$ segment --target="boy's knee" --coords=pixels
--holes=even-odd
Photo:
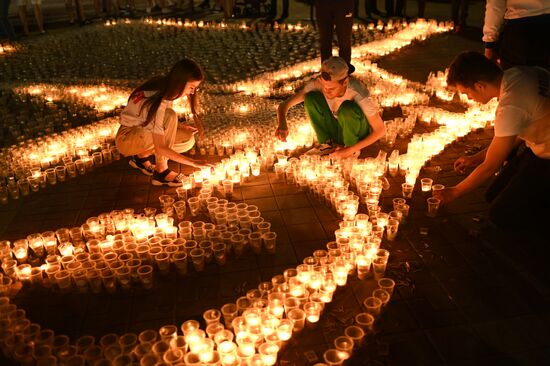
[[[347,100],[343,102],[340,107],[338,111],[338,119],[343,121],[358,120],[361,118],[363,113],[360,107],[355,102]]]
[[[306,93],[304,97],[304,105],[307,106],[319,105],[321,99],[319,98],[324,98],[323,94],[321,92],[317,91],[311,91],[307,93]]]

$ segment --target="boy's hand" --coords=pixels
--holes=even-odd
[[[353,155],[355,153],[355,149],[352,147],[337,147],[334,152],[330,154],[330,158],[335,159],[341,159],[346,158]]]
[[[282,127],[283,126],[278,126],[276,130],[275,135],[278,139],[284,142],[286,142],[286,140],[289,134],[289,130],[288,129],[286,126]]]

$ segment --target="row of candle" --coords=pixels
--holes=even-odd
[[[0,57],[9,53],[16,52],[16,47],[10,44],[0,44]]]
[[[211,188],[203,187],[197,197],[177,201],[170,195],[159,196],[163,212],[158,214],[154,208],[146,208],[143,214],[135,215],[132,209],[118,210],[90,218],[82,226],[69,229],[61,228],[56,231],[30,235],[14,242],[13,248],[8,241],[0,242],[0,258],[4,275],[41,285],[44,272],[50,281],[56,283],[65,291],[71,288],[70,275],[85,276],[90,271],[96,274],[107,271],[113,282],[120,269],[124,268],[123,279],[131,275],[137,280],[140,266],[155,263],[159,271],[165,274],[173,263],[180,274],[187,274],[187,257],[192,262],[196,271],[203,271],[205,264],[215,260],[220,266],[226,263],[226,255],[232,252],[239,256],[250,247],[254,253],[259,254],[263,245],[269,253],[274,253],[276,246],[276,234],[270,231],[271,224],[263,219],[257,207],[243,203],[237,204],[212,196]],[[187,204],[193,217],[197,217],[200,211],[208,212],[212,223],[184,221]],[[187,193],[183,187],[177,192],[180,199],[185,199]],[[124,269],[131,260],[134,271],[130,273]],[[87,282],[80,282],[79,291],[87,290]],[[116,286],[105,286],[107,290],[114,291]],[[180,221],[176,227],[174,223],[174,216]],[[121,286],[128,284],[119,279]],[[62,276],[60,281],[55,281],[58,275]],[[78,286],[79,282],[75,277],[74,281]],[[147,279],[153,274],[148,273]]]
[[[453,28],[452,22],[438,22],[434,20],[417,19],[419,20],[410,23],[406,26],[387,39],[373,42],[368,45],[365,45],[355,50],[356,55],[359,53],[360,57],[368,55],[381,56],[385,56],[411,44],[416,41],[422,41],[435,34],[438,34],[452,30]],[[352,58],[354,55],[352,52]]]
[[[370,61],[366,61],[366,66],[362,67],[361,62],[367,57],[371,58],[385,55],[399,50],[403,47],[410,45],[415,40],[422,39],[422,40],[434,35],[451,30],[453,28],[448,24],[438,24],[434,21],[427,21],[420,19],[415,22],[409,23],[399,23],[394,27],[389,27],[398,31],[394,33],[388,31],[384,34],[377,33],[378,40],[366,43],[352,47],[352,62],[356,68],[358,77],[364,72],[371,71],[370,65]],[[319,71],[320,67],[318,60],[312,60],[299,63],[275,72],[259,75],[250,80],[241,81],[229,86],[224,90],[232,90],[262,96],[268,96],[272,94],[274,87],[282,81],[289,80],[298,79],[302,77]],[[380,74],[385,75],[390,75],[382,69]],[[385,53],[381,53],[380,49],[385,49]],[[376,66],[371,69],[377,71]],[[398,78],[391,78],[395,80]]]
[[[203,362],[209,362],[217,356],[221,356],[219,362],[224,365],[239,365],[241,359],[248,359],[258,354],[262,365],[275,365],[277,353],[294,332],[299,332],[306,324],[313,324],[318,322],[325,304],[332,300],[332,295],[338,286],[346,285],[348,275],[358,269],[364,268],[355,264],[353,256],[355,249],[339,237],[337,242],[327,243],[327,250],[318,250],[310,257],[305,258],[302,265],[285,270],[284,274],[273,277],[271,282],[260,283],[257,290],[249,290],[246,297],[240,298],[234,303],[224,305],[221,310],[213,309],[204,313],[209,338],[205,338],[206,332],[199,329],[197,321],[187,321],[182,326],[183,338],[178,350],[183,354],[191,354]],[[165,326],[161,333],[168,333],[168,339],[177,338],[177,326]],[[12,313],[16,310],[12,308],[7,314],[11,322],[21,325],[22,317]],[[387,262],[388,251],[377,250],[373,257],[381,258]],[[367,311],[380,312],[380,302],[374,306],[367,306]],[[233,331],[225,331],[221,319],[222,314],[226,328]],[[169,348],[160,353],[163,357]],[[129,347],[127,351],[132,351],[134,347]]]
[[[104,85],[81,85],[69,86],[46,84],[36,84],[24,87],[15,88],[15,92],[26,93],[36,96],[42,96],[45,100],[50,102],[55,101],[61,101],[89,106],[98,111],[109,112],[126,105],[128,97],[131,91],[130,89],[115,87]]]
[[[400,156],[399,164],[402,169],[406,171],[405,179],[407,183],[414,184],[419,174],[421,168],[433,157],[439,154],[445,147],[458,139],[463,137],[474,130],[485,127],[494,120],[494,115],[496,107],[496,101],[483,106],[473,106],[465,113],[454,113],[435,108],[427,107],[423,107],[420,111],[419,119],[422,120],[430,119],[441,126],[434,131],[426,133],[413,135],[407,147],[407,153]]]
[[[223,21],[219,22],[211,22],[200,20],[198,21],[187,19],[182,20],[181,18],[162,18],[164,19],[147,17],[141,19],[140,22],[148,25],[159,26],[182,27],[187,29],[192,28],[211,30],[242,29],[240,30],[252,29],[256,30],[261,29],[268,29],[293,31],[312,30],[312,27],[308,24],[302,24],[300,21],[295,24],[289,23],[277,23],[272,28],[262,24],[247,25],[245,21],[238,23],[227,23]],[[107,20],[104,24],[105,26],[122,25],[134,23],[131,19],[113,19],[111,20]]]
[[[121,159],[118,149],[110,144],[119,126],[117,118],[111,118],[85,126],[80,127],[47,137],[30,140],[7,149],[0,153],[0,176],[6,185],[0,183],[0,203],[6,203],[8,193],[15,199],[45,187],[47,183],[53,185],[78,175],[83,175],[97,167],[102,166],[114,160]]]

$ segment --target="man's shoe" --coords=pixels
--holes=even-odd
[[[181,187],[185,176],[183,173],[178,174],[176,177],[171,180],[170,181],[166,180],[166,176],[172,171],[170,169],[166,169],[166,170],[160,173],[156,171],[153,172],[152,184],[155,186]]]
[[[148,158],[140,158],[135,155],[129,158],[129,165],[133,167],[134,168],[138,169],[144,174],[149,176],[153,175],[154,171],[154,165],[152,164],[148,165],[150,166],[146,166],[142,163],[148,161]]]

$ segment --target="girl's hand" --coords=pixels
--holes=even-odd
[[[191,160],[189,164],[190,165],[196,168],[200,168],[200,169],[208,167],[214,167],[214,164],[201,160]]]

